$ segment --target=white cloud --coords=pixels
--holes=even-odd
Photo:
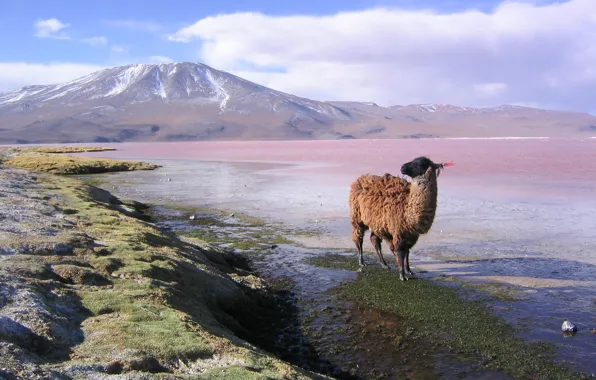
[[[67,39],[71,38],[65,33],[60,31],[70,26],[70,24],[66,24],[55,18],[50,19],[42,20],[37,21],[34,25],[35,31],[35,36],[42,38]]]
[[[548,107],[593,110],[593,95],[596,89],[596,0],[573,0],[547,5],[506,1],[489,13],[472,10],[447,14],[428,11],[382,8],[324,16],[269,16],[258,13],[241,13],[206,17],[168,37],[171,41],[185,42],[198,41],[201,59],[208,64],[280,90],[320,99],[355,100],[375,101],[381,104],[398,104],[422,102],[448,103],[473,106],[495,105],[505,103],[530,103]],[[242,69],[248,65],[262,69],[256,72]],[[272,72],[262,72],[269,67],[284,70]]]
[[[100,36],[99,37],[83,38],[82,37],[81,41],[92,46],[102,46],[107,45],[108,41],[107,37]]]
[[[14,90],[23,86],[30,85],[42,85],[66,82],[105,68],[98,65],[70,63],[61,63],[39,64],[20,62],[0,62],[0,92]]]
[[[35,36],[41,38],[47,38],[67,40],[73,40],[70,35],[64,32],[64,30],[72,25],[66,24],[55,18],[50,19],[42,20],[37,21],[34,25],[35,31]],[[108,39],[103,36],[74,39],[75,41],[79,41],[92,46],[102,46],[108,44]]]
[[[506,91],[508,86],[504,83],[482,83],[478,84],[474,84],[473,88],[478,95],[483,96],[490,97],[499,95]]]
[[[155,64],[164,63],[170,63],[175,62],[171,58],[163,56],[151,56],[147,58],[147,63]]]
[[[113,45],[112,47],[111,45],[110,51],[113,53],[119,54],[128,53],[128,48],[124,46],[120,45]]]
[[[155,33],[160,31],[163,29],[161,25],[157,23],[150,21],[128,20],[110,20],[104,22],[110,26],[127,29],[140,31],[151,32]]]

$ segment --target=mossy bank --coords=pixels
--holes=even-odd
[[[0,162],[7,166],[17,168],[57,174],[73,175],[78,174],[92,174],[112,172],[142,170],[153,170],[159,168],[159,165],[137,161],[131,161],[101,158],[94,158],[75,156],[66,153],[95,152],[109,150],[114,150],[113,148],[91,147],[55,147],[0,148]]]
[[[135,202],[124,202],[105,191],[71,177],[29,173],[0,166],[0,184],[2,188],[0,274],[0,378],[84,378],[122,373],[141,373],[180,378],[202,375],[207,378],[317,378],[321,377],[284,362],[240,338],[252,325],[239,316],[250,316],[263,311],[261,299],[267,299],[268,285],[249,271],[232,255],[204,243],[199,246],[180,240],[177,236],[155,226],[145,214],[145,206]]]
[[[401,329],[407,333],[396,338],[396,344],[400,345],[406,336],[416,345],[422,344],[447,347],[450,351],[454,351],[466,359],[478,362],[484,369],[503,372],[519,379],[589,379],[589,376],[576,373],[562,365],[556,364],[554,347],[544,343],[527,341],[516,336],[517,330],[493,313],[485,302],[480,300],[472,301],[465,293],[473,289],[448,286],[432,279],[419,278],[404,282],[400,281],[395,272],[377,267],[368,267],[360,272],[357,280],[347,282],[333,289],[332,293],[339,299],[384,312],[400,321]],[[355,270],[357,266],[357,258],[340,255],[330,255],[312,260],[314,265],[332,268]],[[488,291],[493,296],[500,298],[498,294]]]

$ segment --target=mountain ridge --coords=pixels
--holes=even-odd
[[[215,139],[312,139],[446,137],[553,136],[586,135],[596,124],[596,117],[585,113],[549,110],[512,105],[504,105],[486,108],[462,107],[446,104],[420,104],[381,106],[373,102],[317,101],[272,89],[198,62],[180,62],[163,64],[134,64],[104,69],[65,83],[41,86],[36,84],[0,94],[0,143],[160,141]]]

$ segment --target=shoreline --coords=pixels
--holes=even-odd
[[[322,378],[316,374],[291,365],[237,337],[244,329],[237,319],[249,324],[258,314],[276,307],[267,284],[244,269],[242,262],[208,244],[198,246],[182,241],[151,223],[145,213],[147,206],[133,201],[122,201],[106,191],[75,179],[0,167],[0,182],[7,190],[2,209],[4,223],[16,223],[10,231],[2,224],[3,238],[0,297],[0,375],[9,377],[20,376],[28,378],[98,376],[122,373],[162,374],[219,376],[223,373],[240,377],[253,376],[255,370],[271,378]]]

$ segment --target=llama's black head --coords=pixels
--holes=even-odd
[[[402,165],[401,169],[401,173],[410,177],[415,178],[419,176],[424,175],[429,167],[431,167],[435,170],[442,169],[444,164],[437,164],[432,161],[426,157],[422,156]]]

